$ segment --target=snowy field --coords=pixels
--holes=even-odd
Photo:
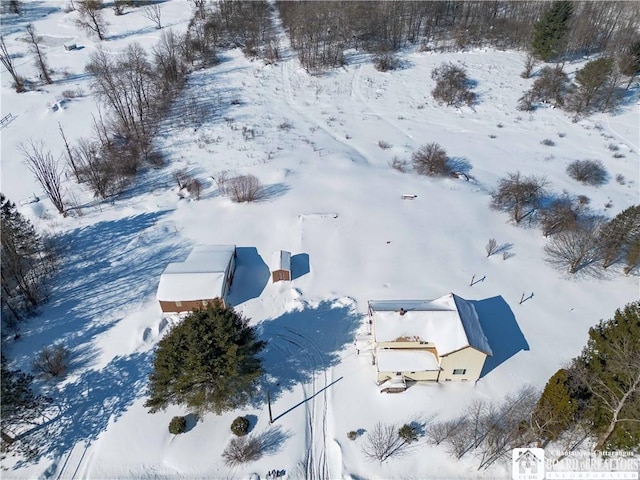
[[[59,217],[23,163],[17,144],[30,139],[43,140],[55,155],[64,153],[58,123],[72,142],[91,134],[92,115],[98,112],[84,67],[98,43],[80,30],[58,1],[27,2],[24,17],[3,16],[1,27],[20,74],[37,79],[23,35],[29,21],[43,37],[56,82],[19,95],[11,89],[8,73],[2,71],[1,114],[16,117],[1,130],[1,190],[40,230],[57,233],[68,248],[48,304],[24,326],[21,338],[1,345],[13,368],[28,369],[36,351],[59,340],[74,351],[73,369],[62,382],[42,385],[62,406],[34,463],[10,456],[3,461],[2,478],[249,478],[276,469],[286,469],[287,478],[443,478],[511,478],[507,464],[479,472],[472,454],[453,462],[443,450],[418,441],[404,456],[381,463],[369,461],[361,450],[365,435],[349,441],[347,431],[371,429],[376,422],[405,423],[453,417],[474,399],[502,399],[527,384],[541,389],[554,372],[582,350],[590,327],[639,296],[638,276],[609,275],[604,278],[567,276],[543,262],[545,239],[537,226],[514,227],[506,214],[489,210],[490,192],[508,171],[547,176],[553,192],[589,196],[591,209],[610,217],[639,201],[639,120],[637,83],[616,114],[600,114],[575,122],[563,111],[544,107],[532,114],[515,110],[518,99],[534,80],[521,78],[523,52],[483,50],[448,53],[402,52],[403,69],[380,74],[362,52],[348,51],[346,67],[310,77],[287,48],[277,65],[247,60],[239,50],[221,51],[219,66],[194,72],[155,141],[169,162],[165,168],[145,171],[130,190],[113,202],[95,202],[90,191],[68,179],[64,190],[84,206],[81,216]],[[169,262],[183,260],[195,244],[237,244],[239,264],[228,301],[252,321],[268,344],[264,357],[276,421],[270,426],[265,400],[258,397],[253,407],[190,421],[188,433],[172,437],[166,428],[172,416],[189,414],[177,406],[151,416],[143,407],[154,346],[175,318],[163,318],[155,294],[161,272]],[[477,383],[417,386],[400,395],[379,395],[370,358],[355,353],[354,335],[365,330],[368,299],[434,299],[450,292],[475,301],[494,354]],[[472,110],[440,107],[431,98],[431,70],[446,61],[464,63],[480,101]],[[428,142],[438,142],[472,179],[434,179],[396,171],[388,165],[394,157],[410,161],[412,152]],[[117,19],[109,8],[105,12],[109,25],[104,48],[115,54],[134,41],[150,49],[160,37],[149,20],[133,8]],[[233,469],[225,466],[220,454],[232,436],[229,426],[237,415],[250,415],[253,431],[270,445],[262,459]],[[268,192],[260,202],[237,204],[218,193],[213,177],[224,171],[257,175]],[[577,158],[602,160],[611,179],[599,188],[581,185],[567,176],[565,167]],[[267,265],[273,250],[292,251],[293,281],[271,284]],[[162,3],[164,27],[184,31],[191,14],[189,1],[173,0]],[[205,184],[200,201],[179,197],[172,173],[185,169]],[[485,255],[488,238],[510,245],[511,257]],[[82,90],[86,96],[60,102],[64,90]],[[624,156],[614,159],[609,146],[613,142]],[[196,117],[185,115],[185,106],[195,106]],[[618,173],[627,178],[624,186],[613,180]],[[583,64],[567,64],[570,75]],[[83,48],[65,52],[67,42]],[[418,195],[414,200],[402,200],[402,194]],[[471,277],[486,279],[470,287]],[[520,305],[522,295],[533,297]],[[551,138],[556,146],[541,144]]]

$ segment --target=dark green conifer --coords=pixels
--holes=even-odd
[[[561,56],[565,49],[567,36],[569,32],[569,21],[573,12],[573,6],[571,1],[554,1],[548,11],[544,14],[542,18],[534,27],[532,43],[532,53],[538,58],[546,62],[557,58]]]
[[[149,380],[148,393],[150,397],[145,404],[151,413],[164,409],[170,404],[179,404],[201,413],[212,411],[218,414],[244,405],[255,395],[258,379],[262,373],[262,361],[258,356],[266,344],[258,339],[254,329],[248,325],[248,321],[229,307],[223,307],[220,301],[195,311],[178,324],[159,342]]]

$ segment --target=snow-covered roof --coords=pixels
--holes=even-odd
[[[291,253],[287,251],[281,250],[273,253],[271,259],[271,271],[284,270],[290,271],[291,259]]]
[[[411,300],[369,301],[369,307],[374,313],[375,334],[377,342],[391,342],[403,337],[411,341],[429,342],[434,343],[440,357],[469,346],[492,356],[491,348],[479,322],[478,316],[473,304],[451,293],[434,300]],[[403,309],[405,314],[400,314]]]
[[[156,297],[159,301],[188,301],[218,298],[223,296],[227,270],[235,251],[235,245],[203,245],[195,247],[185,261],[168,264],[161,276]]]
[[[431,371],[439,371],[439,366],[438,361],[433,353],[425,350],[407,349],[377,349],[377,361],[378,371],[384,372]]]

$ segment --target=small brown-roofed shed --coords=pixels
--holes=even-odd
[[[291,281],[291,253],[287,251],[281,250],[276,252],[272,255],[271,262],[272,282],[284,281]]]

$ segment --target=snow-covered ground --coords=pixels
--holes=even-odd
[[[91,134],[91,115],[98,111],[84,66],[99,44],[74,25],[75,12],[65,13],[57,1],[27,2],[24,17],[3,17],[2,29],[10,51],[23,54],[16,62],[20,74],[34,78],[35,71],[25,43],[19,39],[29,21],[45,39],[45,51],[57,82],[20,95],[11,91],[9,75],[2,71],[1,114],[16,117],[1,130],[2,190],[40,230],[58,233],[68,249],[50,299],[39,316],[28,321],[19,340],[1,345],[15,368],[28,369],[34,351],[59,340],[74,351],[74,368],[62,383],[45,385],[62,407],[43,441],[37,462],[26,463],[10,456],[2,462],[4,478],[242,478],[284,468],[289,478],[511,478],[507,465],[480,472],[471,454],[454,463],[443,450],[418,441],[405,456],[382,463],[368,461],[361,449],[366,434],[351,442],[345,434],[352,430],[370,430],[376,422],[403,423],[456,416],[474,399],[501,399],[526,384],[541,388],[549,377],[584,347],[588,328],[638,296],[638,276],[570,277],[543,262],[544,238],[537,227],[515,227],[505,214],[489,210],[490,191],[508,171],[547,176],[553,191],[588,196],[592,210],[611,216],[639,201],[639,125],[637,85],[617,114],[598,114],[575,123],[564,111],[543,108],[532,114],[516,111],[517,100],[534,80],[521,78],[524,56],[521,52],[484,50],[448,53],[403,52],[403,69],[389,73],[376,72],[367,55],[348,51],[346,66],[317,77],[308,75],[285,47],[283,59],[273,66],[247,59],[237,50],[220,52],[221,64],[193,74],[156,141],[169,163],[165,168],[145,171],[129,192],[113,202],[96,203],[86,189],[66,179],[66,193],[86,205],[81,216],[59,217],[25,166],[16,146],[27,139],[43,140],[56,155],[64,153],[58,123],[72,141]],[[190,413],[176,407],[151,416],[143,407],[154,345],[175,319],[163,316],[154,297],[160,274],[168,262],[183,261],[195,244],[238,244],[238,268],[228,301],[259,327],[261,337],[269,342],[264,356],[275,421],[271,426],[264,399],[256,399],[256,406],[218,416],[190,417],[189,432],[174,437],[166,430],[171,416]],[[449,292],[475,301],[493,352],[478,383],[416,386],[399,395],[380,395],[369,357],[355,354],[354,334],[365,329],[367,299],[435,299]],[[440,107],[431,99],[431,70],[445,61],[462,62],[477,85],[478,106],[459,109]],[[394,157],[410,161],[412,151],[429,142],[438,142],[472,179],[432,179],[396,171],[388,166]],[[270,448],[260,460],[233,469],[225,466],[220,455],[232,435],[228,427],[238,414],[251,417],[253,435],[261,435]],[[117,18],[106,9],[109,26],[104,48],[115,54],[134,40],[151,49],[160,34],[137,9]],[[237,204],[220,195],[212,178],[224,171],[255,174],[266,187],[267,196],[257,203]],[[565,174],[566,165],[576,159],[600,159],[612,178],[601,188],[580,185]],[[266,263],[277,249],[292,251],[293,281],[271,284]],[[200,201],[179,198],[172,174],[185,168],[206,185]],[[186,0],[162,2],[164,28],[186,29],[191,6]],[[512,257],[486,256],[484,248],[489,238],[511,245]],[[83,90],[84,96],[60,103],[64,90]],[[196,105],[200,120],[184,116],[184,108]],[[608,145],[615,144],[624,156],[614,159]],[[83,48],[65,52],[67,42],[74,42]],[[618,173],[626,178],[624,186],[613,179]],[[569,73],[580,67],[578,63],[565,66]],[[402,200],[402,194],[418,195],[414,200]],[[471,277],[486,279],[470,287]],[[534,297],[520,304],[523,293]],[[541,144],[551,138],[556,146]],[[27,203],[35,194],[41,201]]]

